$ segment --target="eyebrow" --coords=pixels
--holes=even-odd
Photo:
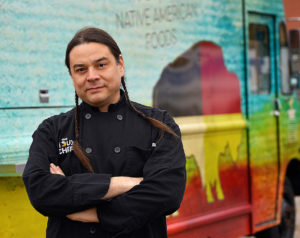
[[[102,57],[94,61],[94,64],[105,60],[109,60],[108,59],[107,57]]]
[[[108,58],[106,57],[101,57],[101,58],[94,60],[93,64],[95,64],[102,61],[108,60]],[[83,64],[75,64],[74,66],[73,64],[73,69],[77,68],[78,67],[84,67],[87,65]]]

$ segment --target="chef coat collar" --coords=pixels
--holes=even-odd
[[[117,103],[113,104],[110,104],[108,108],[108,112],[113,112],[118,111],[125,103],[126,105],[126,99],[124,91],[121,88],[120,90],[120,99]],[[82,104],[83,110],[84,110],[88,112],[99,112],[99,109],[96,107],[90,105],[83,101],[82,100]]]

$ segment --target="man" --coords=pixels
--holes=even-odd
[[[86,28],[78,31],[67,46],[65,62],[73,81],[75,92],[76,106],[73,110],[46,119],[38,128],[33,135],[33,140],[29,153],[29,158],[23,174],[23,178],[31,203],[42,214],[49,217],[47,231],[47,237],[73,237],[167,237],[165,216],[172,213],[178,209],[184,193],[186,175],[185,168],[185,157],[181,141],[179,128],[167,112],[141,105],[130,101],[124,78],[124,61],[118,46],[111,36],[101,29],[93,28]],[[82,103],[78,106],[78,97],[82,99]],[[120,90],[121,84],[124,90]]]

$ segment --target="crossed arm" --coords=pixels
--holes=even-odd
[[[110,199],[122,194],[128,191],[132,188],[140,183],[140,182],[144,179],[140,177],[138,178],[131,177],[120,176],[116,177],[111,177],[110,184],[107,192],[103,198],[101,199]],[[94,222],[98,223],[99,221],[97,214],[97,210],[96,207],[74,213],[67,215],[66,217],[70,219],[70,220],[84,222]],[[60,167],[55,165],[52,162],[50,165],[50,170],[51,174],[58,174],[64,176],[65,176],[64,172],[62,171]]]
[[[183,196],[185,185],[186,176],[185,169],[185,158],[181,140],[167,133],[152,151],[143,168],[143,178],[119,177],[113,177],[109,174],[76,173],[65,177],[60,168],[49,163],[55,163],[57,157],[56,152],[56,142],[50,135],[55,134],[49,127],[47,120],[33,135],[33,141],[29,153],[29,158],[23,174],[23,179],[32,205],[42,214],[49,217],[64,216],[71,220],[83,222],[99,222],[103,229],[109,232],[116,233],[129,233],[140,228],[148,222],[156,218],[170,214],[178,209]],[[163,121],[168,125],[180,136],[179,129],[170,116],[166,115]]]

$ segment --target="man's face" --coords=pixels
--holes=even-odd
[[[122,56],[120,55],[119,63],[116,62],[115,58],[107,46],[99,43],[92,42],[90,43],[85,43],[74,47],[71,51],[69,56],[70,62],[70,70],[73,84],[78,95],[83,101],[93,106],[98,107],[100,111],[107,111],[109,105],[118,102],[120,95],[120,91],[121,77],[124,76],[124,62]]]

